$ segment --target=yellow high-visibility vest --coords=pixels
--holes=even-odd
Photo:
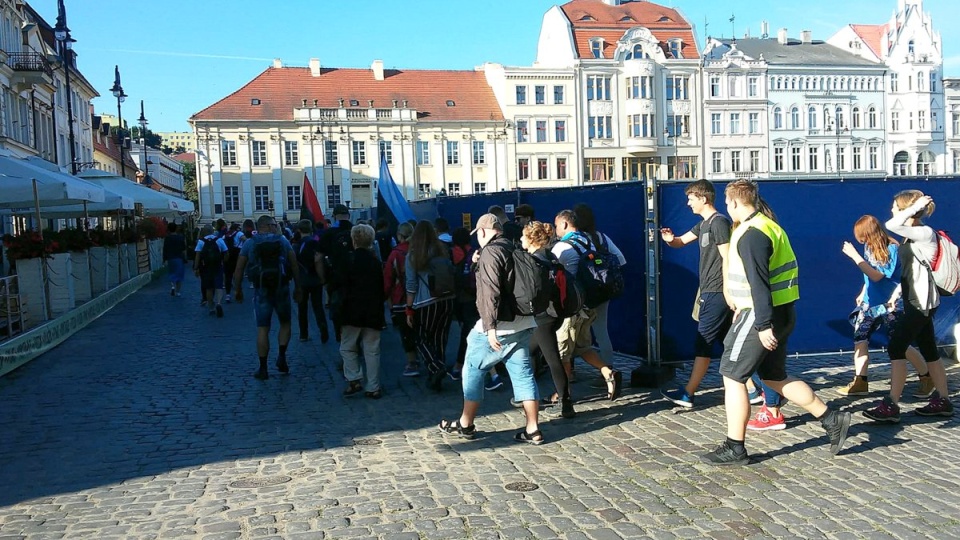
[[[773,254],[769,262],[769,276],[773,307],[783,305],[799,299],[798,267],[795,255],[785,231],[776,223],[761,213],[757,213],[734,230],[730,243],[732,247],[729,251],[728,271],[726,281],[728,292],[737,309],[753,308],[753,302],[750,288],[738,247],[739,242],[749,228],[754,228],[762,232],[771,240],[773,247]]]

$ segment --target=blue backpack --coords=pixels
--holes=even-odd
[[[578,238],[572,238],[568,241],[580,256],[576,277],[583,289],[584,295],[583,305],[588,308],[595,308],[603,303],[616,298],[623,294],[625,285],[621,266],[618,258],[610,252],[602,235],[598,235],[600,240],[596,248],[588,241]]]

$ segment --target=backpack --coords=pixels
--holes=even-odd
[[[218,243],[218,239],[211,239],[203,238],[203,246],[200,253],[200,260],[203,267],[207,269],[214,269],[222,265],[223,259]]]
[[[350,254],[353,250],[352,241],[349,228],[338,227],[327,233],[333,235],[330,239],[330,243],[323,247],[330,252],[325,252],[325,264],[327,279],[331,286],[335,288],[339,287],[346,283],[347,278],[346,274],[350,265]]]
[[[463,256],[459,263],[454,262],[455,272],[455,288],[459,296],[462,300],[475,299],[476,293],[476,276],[472,268],[473,263],[472,258],[474,250],[471,248],[464,249],[456,245],[451,252],[451,261],[455,250],[461,252]]]
[[[576,277],[584,291],[584,305],[589,308],[594,308],[603,303],[618,297],[624,292],[624,281],[620,263],[618,258],[610,252],[603,240],[604,236],[598,235],[601,241],[595,249],[591,249],[590,243],[578,238],[571,238],[569,244],[580,254]]]
[[[553,290],[552,304],[558,319],[564,319],[570,317],[578,313],[583,307],[585,294],[581,285],[574,275],[570,272],[550,253],[551,258],[550,269],[550,279]]]
[[[514,269],[513,292],[516,313],[520,315],[529,316],[540,314],[546,311],[553,296],[553,289],[550,275],[551,271],[550,265],[523,249],[513,249],[512,256]]]
[[[382,262],[386,262],[393,248],[392,236],[388,232],[382,231],[376,233],[375,238]]]
[[[235,260],[238,258],[241,250],[236,244],[236,238],[239,232],[240,231],[230,231],[224,236],[224,240],[227,245],[230,259]]]
[[[258,271],[255,277],[251,279],[257,288],[271,290],[278,288],[284,283],[285,273],[285,268],[283,248],[283,243],[278,240],[274,241],[264,241],[256,244],[253,251],[258,262]]]
[[[456,290],[455,276],[456,272],[453,264],[450,258],[446,255],[442,255],[431,258],[428,263],[426,271],[428,275],[426,282],[432,298],[441,298],[453,295]]]
[[[936,254],[929,265],[932,274],[941,296],[951,296],[960,291],[960,251],[957,246],[944,231],[937,231],[938,246]]]

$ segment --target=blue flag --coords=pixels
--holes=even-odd
[[[378,186],[378,215],[382,217],[386,217],[393,227],[398,223],[402,223],[416,218],[408,202],[394,181],[390,173],[383,151],[380,154],[380,178]]]

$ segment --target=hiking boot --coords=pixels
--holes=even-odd
[[[952,417],[954,413],[954,408],[949,399],[941,397],[936,397],[931,399],[927,405],[915,410],[915,414],[922,416],[933,416]]]
[[[489,391],[493,391],[498,389],[503,386],[503,382],[502,378],[498,375],[493,375],[485,386],[485,390]]]
[[[844,388],[838,391],[841,395],[848,396],[857,396],[868,395],[869,391],[868,386],[868,381],[855,376],[855,379]]]
[[[223,307],[219,304],[218,303],[215,307],[215,312],[217,317],[219,318],[223,318],[224,314]]]
[[[420,375],[420,371],[418,365],[407,365],[404,370],[402,374],[405,377],[416,377]]]
[[[754,419],[750,420],[747,425],[747,429],[754,431],[781,430],[786,428],[785,420],[783,414],[774,415],[770,409],[763,404]]]
[[[281,357],[277,359],[276,365],[277,369],[282,373],[287,374],[289,373],[289,367],[285,357]]]
[[[851,421],[852,416],[850,412],[844,412],[832,410],[828,411],[821,420],[821,424],[827,433],[830,441],[830,450],[833,455],[837,455],[842,448],[847,436]]]
[[[253,377],[259,380],[266,380],[269,378],[268,373],[266,368],[261,368],[254,372]]]
[[[764,403],[764,399],[762,391],[760,388],[756,388],[752,391],[748,391],[749,400],[750,405],[759,405]]]
[[[935,390],[935,386],[929,374],[923,376],[919,376],[919,385],[917,389],[913,394],[913,397],[925,399],[930,397]]]
[[[741,447],[739,450],[732,448],[734,447],[726,440],[711,452],[701,455],[701,461],[708,464],[720,466],[733,465],[745,465],[749,463],[750,459],[745,449]]]
[[[888,423],[900,423],[900,409],[898,405],[893,403],[889,397],[884,397],[874,408],[863,411],[863,415],[869,419],[877,422]]]
[[[661,391],[662,397],[678,406],[685,408],[693,408],[694,404],[693,396],[688,395],[688,394],[684,388],[679,388],[672,390],[665,390]]]

